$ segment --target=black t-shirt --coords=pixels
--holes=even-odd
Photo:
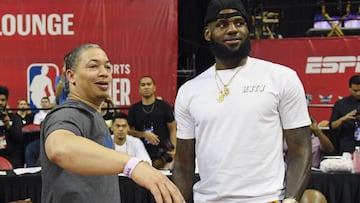
[[[170,136],[169,131],[167,124],[174,121],[174,116],[173,111],[170,105],[166,102],[162,100],[155,100],[154,104],[148,105],[143,105],[141,101],[136,103],[129,108],[128,117],[128,121],[130,126],[135,128],[135,130],[140,131],[144,131],[148,129],[153,128],[154,133],[159,136],[160,143],[157,147],[166,148],[164,143],[170,140]],[[146,148],[151,156],[152,150],[155,150],[156,146],[149,144],[143,140]]]
[[[15,115],[15,114],[10,113],[7,115],[9,115],[11,122],[11,127],[7,130],[2,120],[2,118],[0,122],[0,134],[1,140],[6,140],[6,146],[5,148],[1,147],[0,152],[0,156],[4,156],[6,158],[10,161],[14,168],[23,167],[24,161],[24,154],[23,137],[22,132],[21,130],[23,125],[21,120],[20,117]]]
[[[28,124],[32,124],[34,119],[34,114],[32,113],[28,114],[26,114],[26,116],[24,118],[19,115],[20,114],[14,114],[17,116],[21,119],[24,126]]]
[[[334,129],[334,132],[339,139],[339,151],[340,153],[345,152],[350,152],[354,151],[356,142],[355,143],[354,137],[355,125],[355,121],[360,125],[360,120],[349,120],[345,121],[344,121],[340,127],[336,129]],[[336,102],[334,105],[331,116],[329,126],[331,126],[331,123],[346,115],[346,114],[355,109],[359,109],[360,111],[360,101],[356,100],[353,96],[348,96]]]

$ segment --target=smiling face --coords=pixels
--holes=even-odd
[[[110,87],[112,79],[112,67],[108,58],[105,52],[100,48],[93,47],[85,49],[80,53],[78,58],[73,68],[66,70],[67,77],[69,81],[70,87],[70,92],[69,97],[74,97],[83,101],[94,105],[99,106],[104,99],[108,97]]]
[[[204,31],[204,35],[206,40],[210,42],[210,46],[211,50],[216,57],[225,60],[240,60],[248,56],[250,52],[251,48],[249,36],[249,32],[246,21],[243,16],[237,15],[231,15],[238,12],[234,9],[224,9],[219,12],[219,14],[223,14],[224,16],[228,15],[231,17],[225,18],[221,18],[209,23],[206,27]]]

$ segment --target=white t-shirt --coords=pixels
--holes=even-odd
[[[115,143],[114,142],[115,148],[115,150],[118,151],[123,152],[140,159],[146,161],[151,165],[152,165],[152,162],[150,157],[142,141],[138,138],[128,135],[126,137],[126,142],[122,145],[118,145]],[[115,135],[112,135],[112,140],[114,136]]]
[[[295,71],[280,65],[249,57],[245,66],[236,68],[232,70],[222,70],[217,72],[225,85],[239,68],[242,68],[234,77],[229,87],[229,95],[224,97],[224,102],[218,102],[217,99],[221,85],[215,81],[215,70],[214,65],[195,78],[187,82],[179,89],[175,104],[175,116],[177,124],[177,137],[181,139],[196,139],[195,149],[199,173],[201,180],[194,185],[194,199],[196,203],[210,202],[235,203],[241,202],[252,203],[267,202],[282,199],[284,195],[285,167],[283,156],[282,130],[296,128],[310,125],[310,121],[303,87]]]
[[[34,119],[33,122],[34,124],[38,124],[40,125],[45,118],[48,112],[45,112],[41,110],[39,112],[34,115]]]

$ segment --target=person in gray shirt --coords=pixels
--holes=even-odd
[[[114,150],[114,145],[111,139],[110,133],[100,113],[100,105],[108,95],[112,78],[112,67],[104,50],[96,44],[84,44],[70,52],[66,60],[66,76],[69,82],[69,93],[67,102],[50,111],[42,124],[41,129],[40,145],[42,172],[42,202],[46,203],[53,202],[82,202],[95,203],[99,202],[116,203],[120,202],[118,174],[122,173],[141,186],[149,190],[153,195],[157,203],[167,202],[183,203],[184,199],[175,185],[164,175],[148,164],[127,154]]]

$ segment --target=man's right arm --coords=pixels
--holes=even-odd
[[[188,140],[178,138],[177,141],[176,153],[172,180],[179,189],[182,194],[187,202],[192,202],[191,197],[192,199],[192,187],[194,183],[195,173],[195,139],[186,139]]]
[[[77,136],[70,131],[66,130],[54,130],[47,138],[45,142],[45,154],[51,161],[62,168],[81,175],[95,175],[118,174],[122,172],[125,165],[130,158],[130,156],[105,147],[98,144],[93,141],[81,136]]]
[[[143,138],[147,140],[152,144],[154,145],[158,145],[160,141],[157,135],[153,133],[144,131],[139,131],[134,129],[136,128],[132,127],[131,127],[128,133],[129,135],[139,138]]]
[[[98,144],[88,139],[81,136],[78,136],[67,130],[56,130],[47,137],[45,144],[45,154],[49,159],[52,162],[60,167],[77,174],[86,175],[112,175],[122,173],[131,158],[130,155],[113,150]],[[143,162],[140,162],[133,167],[133,171],[131,175],[131,178],[134,182],[147,189],[151,192],[157,202],[170,202],[179,203],[183,203],[184,200],[180,192],[172,182],[164,175],[148,164]]]
[[[343,123],[344,122],[348,120],[355,119],[356,117],[357,110],[353,110],[351,111],[345,115],[336,120],[332,122],[331,121],[331,126],[329,126],[333,129],[339,128]]]
[[[144,138],[143,132],[141,131],[135,130],[135,128],[134,127],[130,127],[130,129],[128,133],[129,135],[139,138]]]
[[[157,135],[154,134],[154,133],[137,130],[135,127],[136,119],[135,114],[136,104],[132,106],[131,106],[128,113],[128,121],[130,128],[129,132],[127,133],[130,135],[139,138],[143,138],[147,140],[152,144],[154,145],[158,145],[160,141]]]

